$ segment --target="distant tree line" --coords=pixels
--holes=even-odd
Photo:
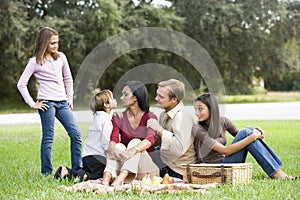
[[[18,80],[33,52],[36,34],[41,27],[48,26],[52,27],[59,31],[60,37],[60,49],[68,56],[73,76],[75,77],[83,60],[98,44],[112,36],[134,28],[147,27],[160,27],[184,33],[202,45],[213,59],[222,75],[227,94],[254,94],[257,90],[253,80],[263,80],[265,91],[300,91],[300,1],[238,0],[172,0],[170,7],[153,5],[152,1],[142,0],[138,3],[128,0],[0,0],[0,16],[1,20],[0,39],[0,68],[1,102],[14,101],[20,101],[21,98],[17,91],[16,86]],[[112,89],[119,78],[133,67],[148,63],[158,63],[172,67],[187,77],[191,85],[195,90],[202,91],[206,89],[205,82],[187,61],[173,53],[155,49],[141,49],[129,53],[120,57],[113,62],[99,81],[99,87]],[[36,82],[32,79],[28,86],[32,92],[36,92]],[[152,86],[148,86],[152,94],[154,91]]]

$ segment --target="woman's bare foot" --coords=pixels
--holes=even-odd
[[[111,173],[108,172],[104,172],[103,177],[102,184],[106,186],[109,186],[110,181],[112,177]]]
[[[118,186],[123,184],[125,180],[129,173],[127,170],[125,170],[121,171],[121,172],[114,181],[113,180],[112,186]]]
[[[272,178],[277,179],[293,179],[293,177],[280,170],[276,171],[273,175]]]

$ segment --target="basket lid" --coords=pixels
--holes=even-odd
[[[229,167],[235,167],[248,166],[252,166],[252,163],[225,163],[227,164],[220,163],[216,164],[204,163],[200,163],[198,164],[189,164],[189,165],[189,166],[194,167],[222,167],[220,166]],[[186,167],[188,164],[183,164],[181,165],[184,167]]]

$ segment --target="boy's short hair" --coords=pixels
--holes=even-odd
[[[90,103],[90,108],[93,112],[94,114],[97,111],[105,111],[104,106],[105,103],[109,103],[109,99],[112,98],[112,92],[109,90],[103,90],[97,93],[91,98]]]

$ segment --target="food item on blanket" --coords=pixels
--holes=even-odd
[[[145,175],[142,179],[142,183],[145,184],[170,184],[174,183],[174,178],[169,176],[169,175],[170,174],[166,173],[163,178],[156,176],[155,176],[151,178],[149,173]]]
[[[152,185],[153,184],[162,184],[160,183],[164,180],[160,177],[155,176],[151,178]]]
[[[162,184],[173,184],[174,182],[174,178],[169,176],[169,175],[170,174],[166,173],[163,178]]]
[[[173,184],[175,181],[173,177],[169,177],[169,184]]]
[[[163,178],[162,184],[169,184],[169,181],[170,177],[168,173],[166,173]]]
[[[150,174],[149,173],[145,175],[142,179],[142,183],[145,184],[152,184],[151,177],[150,179]]]

